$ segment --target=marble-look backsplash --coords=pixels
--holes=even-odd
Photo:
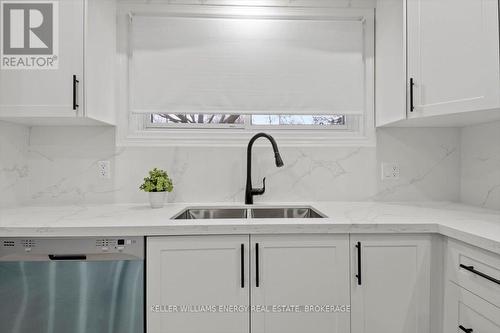
[[[495,122],[486,124],[463,128],[461,134],[461,200],[465,203],[500,210],[500,122]]]
[[[26,196],[28,192],[28,187],[29,169],[27,155],[29,132],[27,127],[0,122],[0,208],[19,205],[26,201]]]
[[[246,167],[246,147],[177,147],[115,147],[115,135],[113,127],[34,127],[29,130],[29,143],[19,155],[24,156],[23,162],[15,162],[16,158],[1,157],[2,164],[9,171],[16,165],[22,172],[14,173],[17,180],[27,186],[23,203],[37,205],[147,202],[147,195],[138,190],[139,184],[150,168],[159,167],[168,170],[175,183],[175,190],[168,200],[175,202],[243,202]],[[295,148],[285,147],[281,149],[285,166],[279,169],[275,168],[272,150],[266,141],[255,147],[253,172],[254,186],[261,186],[262,177],[267,176],[267,190],[264,196],[256,198],[256,202],[263,201],[271,202],[376,200],[381,201],[458,201],[460,194],[460,151],[459,129],[417,129],[394,128],[377,130],[377,147],[339,147]],[[399,180],[381,181],[381,161],[400,164],[401,176]],[[96,163],[101,160],[111,160],[112,176],[109,180],[99,178]],[[9,131],[18,136],[25,132],[16,128]]]

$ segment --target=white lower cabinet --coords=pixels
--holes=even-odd
[[[431,238],[426,236],[369,235],[322,234],[303,234],[299,235],[226,235],[149,237],[147,243],[147,333],[327,333],[430,333],[429,307],[430,303],[430,260]],[[236,306],[240,308],[222,309],[218,306]],[[180,306],[191,307],[188,312]]]
[[[445,306],[444,333],[496,333],[500,332],[500,308],[490,303],[485,300],[452,282],[447,282]]]
[[[430,238],[425,236],[371,235],[351,235],[351,333],[430,333],[429,307],[430,303]]]
[[[324,333],[349,333],[350,313],[342,312],[342,306],[349,306],[349,235],[270,235],[254,236],[242,235],[149,237],[147,243],[147,333],[237,333],[241,332],[264,333],[298,332]],[[254,312],[175,312],[167,306],[216,306],[223,305],[254,306]],[[292,309],[288,306],[324,306],[305,313],[305,307]]]
[[[500,256],[496,254],[480,249],[452,239],[448,239],[447,244],[446,269],[446,281],[450,281],[475,294],[496,306],[500,306]]]
[[[249,333],[249,314],[244,312],[218,312],[214,313],[206,312],[196,312],[196,308],[189,312],[184,311],[175,312],[167,306],[203,306],[224,305],[249,306],[248,269],[248,253],[249,235],[226,235],[224,236],[192,236],[150,237],[147,241],[147,287],[146,300],[147,304],[147,333]],[[165,307],[156,312],[152,308],[156,306]],[[243,262],[241,255],[243,244]],[[243,263],[243,277],[241,267]],[[242,277],[244,285],[242,289]]]
[[[444,333],[500,333],[500,257],[496,254],[474,247],[452,239],[447,239],[447,246],[445,288],[444,317]]]
[[[305,306],[296,312],[281,312],[273,311],[269,312],[253,311],[251,317],[251,325],[252,333],[302,333],[306,332],[317,333],[345,333],[350,331],[350,313],[342,309],[350,305],[349,284],[349,242],[348,235],[258,235],[251,237],[252,258],[251,260],[252,284],[251,301],[253,305],[270,307],[282,305],[294,305]],[[319,306],[310,308],[306,312],[306,306]],[[325,305],[332,306],[326,309]]]

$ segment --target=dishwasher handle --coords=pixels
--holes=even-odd
[[[49,254],[48,256],[50,260],[55,261],[82,261],[87,259],[87,256],[85,255],[73,255],[75,254],[69,255],[57,255]]]

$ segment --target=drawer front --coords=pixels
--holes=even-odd
[[[445,311],[444,333],[496,333],[500,332],[500,308],[492,304],[468,291],[451,282],[448,282],[447,289]]]
[[[500,256],[494,254],[468,245],[454,240],[448,240],[447,257],[447,280],[451,281],[496,305],[500,307]]]

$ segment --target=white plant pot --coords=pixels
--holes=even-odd
[[[151,207],[152,208],[154,209],[163,207],[166,199],[167,192],[149,192],[149,199]]]

